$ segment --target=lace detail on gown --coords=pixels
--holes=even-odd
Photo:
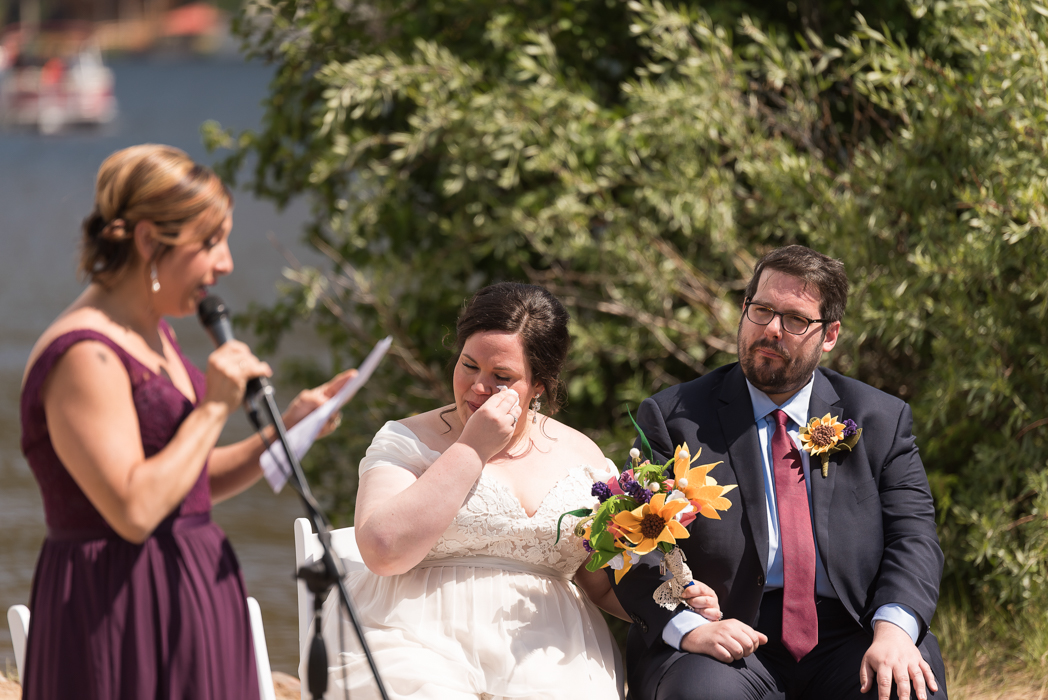
[[[562,699],[585,697],[610,700],[621,696],[616,647],[596,607],[568,580],[588,556],[571,531],[578,519],[565,517],[559,542],[556,531],[559,515],[596,501],[589,493],[595,478],[605,478],[613,467],[610,462],[602,468],[579,464],[552,486],[531,518],[509,488],[483,473],[447,530],[417,567],[401,575],[382,577],[365,570],[352,573],[346,578],[367,639],[391,696],[435,699],[488,697]],[[380,467],[396,466],[420,476],[439,456],[400,423],[389,422],[378,432],[359,468],[361,473]],[[339,663],[329,670],[335,691],[348,686],[356,697],[370,697],[367,667],[360,652],[353,648],[339,655]],[[323,631],[330,648],[338,648],[339,619],[331,597],[325,607]],[[343,625],[343,640],[353,636]]]
[[[588,494],[597,473],[587,465],[580,465],[571,469],[566,477],[556,483],[542,501],[534,516],[529,518],[517,498],[500,481],[483,474],[473,493],[444,534],[425,557],[424,562],[433,563],[449,557],[485,556],[516,561],[552,569],[569,579],[586,559],[587,554],[572,531],[578,519],[568,515],[562,522],[562,535],[557,543],[557,520],[562,513],[591,504],[595,499]]]
[[[514,494],[501,482],[483,473],[451,524],[424,559],[424,563],[435,563],[451,557],[489,557],[517,561],[534,566],[551,569],[569,579],[588,557],[572,530],[579,519],[570,516],[563,519],[561,537],[557,543],[557,520],[562,513],[596,503],[590,492],[594,479],[606,479],[614,468],[610,460],[602,471],[584,463],[572,468],[565,477],[555,483],[543,499],[534,515],[529,517]],[[390,421],[379,431],[360,466],[361,473],[380,466],[398,466],[420,476],[441,454],[426,447],[406,426]]]

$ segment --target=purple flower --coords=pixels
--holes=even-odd
[[[856,434],[858,430],[857,424],[850,419],[846,419],[843,423],[845,427],[842,434],[843,439],[846,439]]]
[[[591,490],[591,495],[595,496],[602,503],[612,496],[611,489],[606,483],[600,482],[593,483]]]
[[[625,473],[619,476],[619,484],[625,494],[627,494],[639,503],[648,503],[652,497],[652,493],[643,487],[630,475]]]
[[[589,553],[593,553],[595,550],[590,544],[589,539],[583,539],[582,543],[585,550]]]
[[[624,492],[626,493],[639,503],[643,504],[650,502],[652,495],[650,491],[644,488],[636,481],[631,479],[629,483],[623,487]]]

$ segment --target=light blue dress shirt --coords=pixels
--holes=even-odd
[[[801,456],[810,511],[811,501],[809,454],[800,448],[799,427],[806,424],[813,381],[809,381],[805,386],[779,407],[764,393],[746,381],[754,411],[761,450],[765,490],[765,502],[768,521],[768,566],[765,577],[765,592],[783,587],[783,568],[771,447],[775,424],[770,415],[776,408],[781,410],[790,418],[787,427],[790,436],[797,445]],[[879,607],[872,621],[884,620],[900,626],[916,644],[920,626],[915,615],[908,607],[900,604],[889,604]],[[709,621],[689,609],[673,617],[665,626],[662,635],[664,641],[677,650],[684,635]],[[816,594],[821,597],[837,598],[823,565],[816,540]]]

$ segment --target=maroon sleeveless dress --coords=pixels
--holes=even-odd
[[[141,545],[122,539],[106,522],[78,486],[54,452],[39,391],[56,361],[74,344],[87,339],[104,343],[120,357],[130,377],[141,434],[126,437],[141,440],[147,458],[163,449],[195,406],[164,377],[153,373],[105,335],[91,330],[76,330],[56,338],[31,367],[21,396],[22,448],[41,490],[48,530],[35,570],[30,605],[31,615],[23,682],[24,700],[80,698],[85,700],[146,699],[224,700],[259,697],[244,583],[235,554],[221,529],[212,522],[207,464],[185,465],[201,474],[184,500]],[[183,356],[166,323],[161,326],[188,371],[197,397],[205,395],[205,376]]]

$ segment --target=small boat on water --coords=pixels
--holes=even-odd
[[[42,41],[38,38],[23,45],[0,73],[0,121],[9,126],[35,127],[43,134],[53,134],[70,125],[102,125],[112,121],[117,113],[113,73],[103,62],[101,52],[97,44],[88,39],[74,42]]]

